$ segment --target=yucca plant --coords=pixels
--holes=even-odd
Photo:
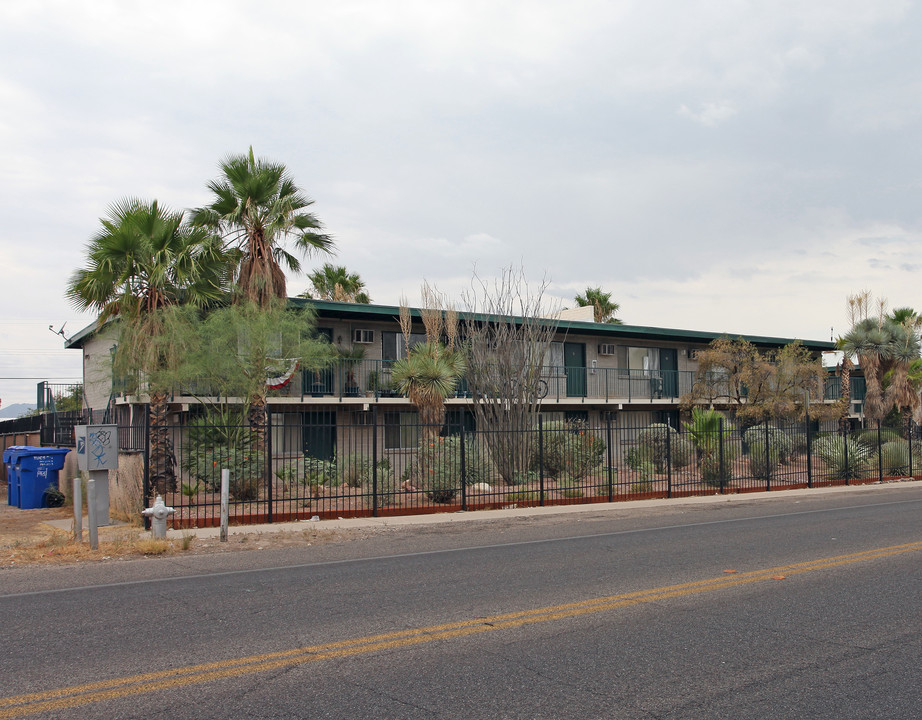
[[[865,473],[870,464],[873,453],[869,447],[853,438],[834,435],[817,439],[813,445],[813,454],[823,461],[829,476],[835,479],[857,479]]]

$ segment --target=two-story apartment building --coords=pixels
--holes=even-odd
[[[269,405],[272,413],[273,441],[277,450],[320,457],[333,453],[337,438],[336,428],[358,428],[376,424],[384,448],[398,448],[410,434],[400,430],[417,423],[415,407],[392,389],[390,375],[393,364],[407,351],[399,323],[399,307],[294,299],[289,302],[314,308],[317,331],[345,356],[323,371],[298,371],[270,380]],[[619,427],[641,427],[657,421],[679,426],[679,398],[691,388],[697,368],[696,353],[726,333],[597,323],[565,313],[557,322],[557,330],[542,369],[541,410],[548,419],[581,418],[593,425],[608,421]],[[127,397],[113,389],[112,356],[117,338],[115,327],[89,327],[69,340],[67,346],[82,350],[86,403],[92,410],[112,406],[119,424],[131,424],[144,397]],[[470,397],[462,380],[456,397],[446,400],[448,424],[464,423],[470,429],[474,423]],[[175,420],[196,410],[200,400],[178,390],[171,401]],[[760,348],[779,348],[795,339],[745,335],[745,339]],[[413,324],[410,345],[426,338],[419,309],[411,309]],[[800,340],[807,349],[818,354],[836,349],[832,342]]]

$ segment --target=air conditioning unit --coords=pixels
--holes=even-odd
[[[616,344],[600,344],[598,347],[598,354],[604,356],[612,356],[616,354]]]
[[[353,336],[353,342],[360,344],[370,344],[374,342],[374,331],[369,329],[354,329]]]

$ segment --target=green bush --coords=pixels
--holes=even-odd
[[[793,457],[794,449],[794,443],[791,437],[782,430],[776,427],[761,425],[748,428],[743,435],[744,441],[748,447],[749,452],[750,472],[753,477],[765,480],[771,479],[775,474],[779,464],[788,464]]]
[[[423,439],[417,450],[413,464],[408,470],[408,478],[414,486],[425,492],[433,502],[448,503],[455,499],[462,480],[462,445],[461,438],[457,436]],[[484,481],[483,470],[485,466],[482,447],[472,439],[466,439],[464,446],[464,460],[465,478],[468,485]]]
[[[688,466],[694,460],[694,447],[690,441],[683,437],[671,426],[661,423],[656,423],[649,426],[638,434],[638,443],[635,449],[640,459],[635,461],[641,463],[651,463],[658,473],[666,472],[670,463],[673,468],[680,468]]]
[[[876,451],[878,446],[878,433],[877,429],[866,429],[857,433],[857,440],[862,444]],[[899,441],[903,438],[898,431],[890,428],[883,427],[880,431],[880,441],[881,445],[891,442]]]
[[[369,458],[359,454],[351,454],[337,460],[337,479],[339,484],[343,484],[352,488],[359,488],[366,484],[371,482],[373,463]]]
[[[553,478],[563,477],[576,480],[583,479],[602,466],[607,445],[601,439],[594,436],[589,432],[585,423],[581,421],[547,422],[543,427],[543,470],[546,476]],[[541,470],[542,457],[538,443],[534,442],[529,467],[537,473]]]
[[[881,448],[881,462],[884,474],[892,476],[902,476],[907,475],[911,472],[918,473],[922,468],[922,455],[918,446],[913,446],[911,469],[910,465],[910,447],[908,442],[904,440],[895,440],[883,444]],[[869,462],[873,466],[873,461]]]
[[[727,442],[734,429],[733,424],[717,411],[695,408],[692,412],[692,420],[684,425],[695,445],[698,467],[702,482],[711,486],[719,486],[729,480],[730,476],[729,470],[730,462],[735,454],[735,446]]]
[[[772,426],[759,425],[748,428],[743,435],[744,442],[750,447],[750,457],[752,453],[752,446],[758,443],[765,444],[767,439],[768,446],[777,456],[777,463],[788,464],[793,458],[795,445],[793,437],[780,428]]]
[[[257,499],[259,485],[265,471],[265,454],[258,450],[255,435],[250,429],[244,418],[238,414],[219,411],[192,419],[188,426],[188,439],[184,446],[181,467],[192,479],[203,482],[210,492],[220,492],[222,469],[230,469],[229,493],[236,501],[248,501]]]

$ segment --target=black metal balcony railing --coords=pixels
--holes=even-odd
[[[548,366],[543,369],[541,390],[546,400],[561,402],[572,400],[635,402],[675,401],[692,390],[698,376],[695,371],[635,370],[615,368]],[[399,396],[392,381],[392,362],[377,360],[346,360],[337,361],[320,370],[303,369],[295,374],[286,385],[269,391],[269,397],[344,399],[349,398],[390,398]],[[215,396],[223,394],[203,383],[192,383],[174,392],[176,396]],[[830,376],[825,380],[824,400],[833,401],[841,398],[841,378]],[[859,376],[851,378],[851,399],[861,403],[865,394],[864,377]],[[456,397],[470,397],[466,380],[460,378]],[[710,381],[710,386],[716,397],[726,397],[728,390]],[[142,383],[132,387],[143,387]]]

